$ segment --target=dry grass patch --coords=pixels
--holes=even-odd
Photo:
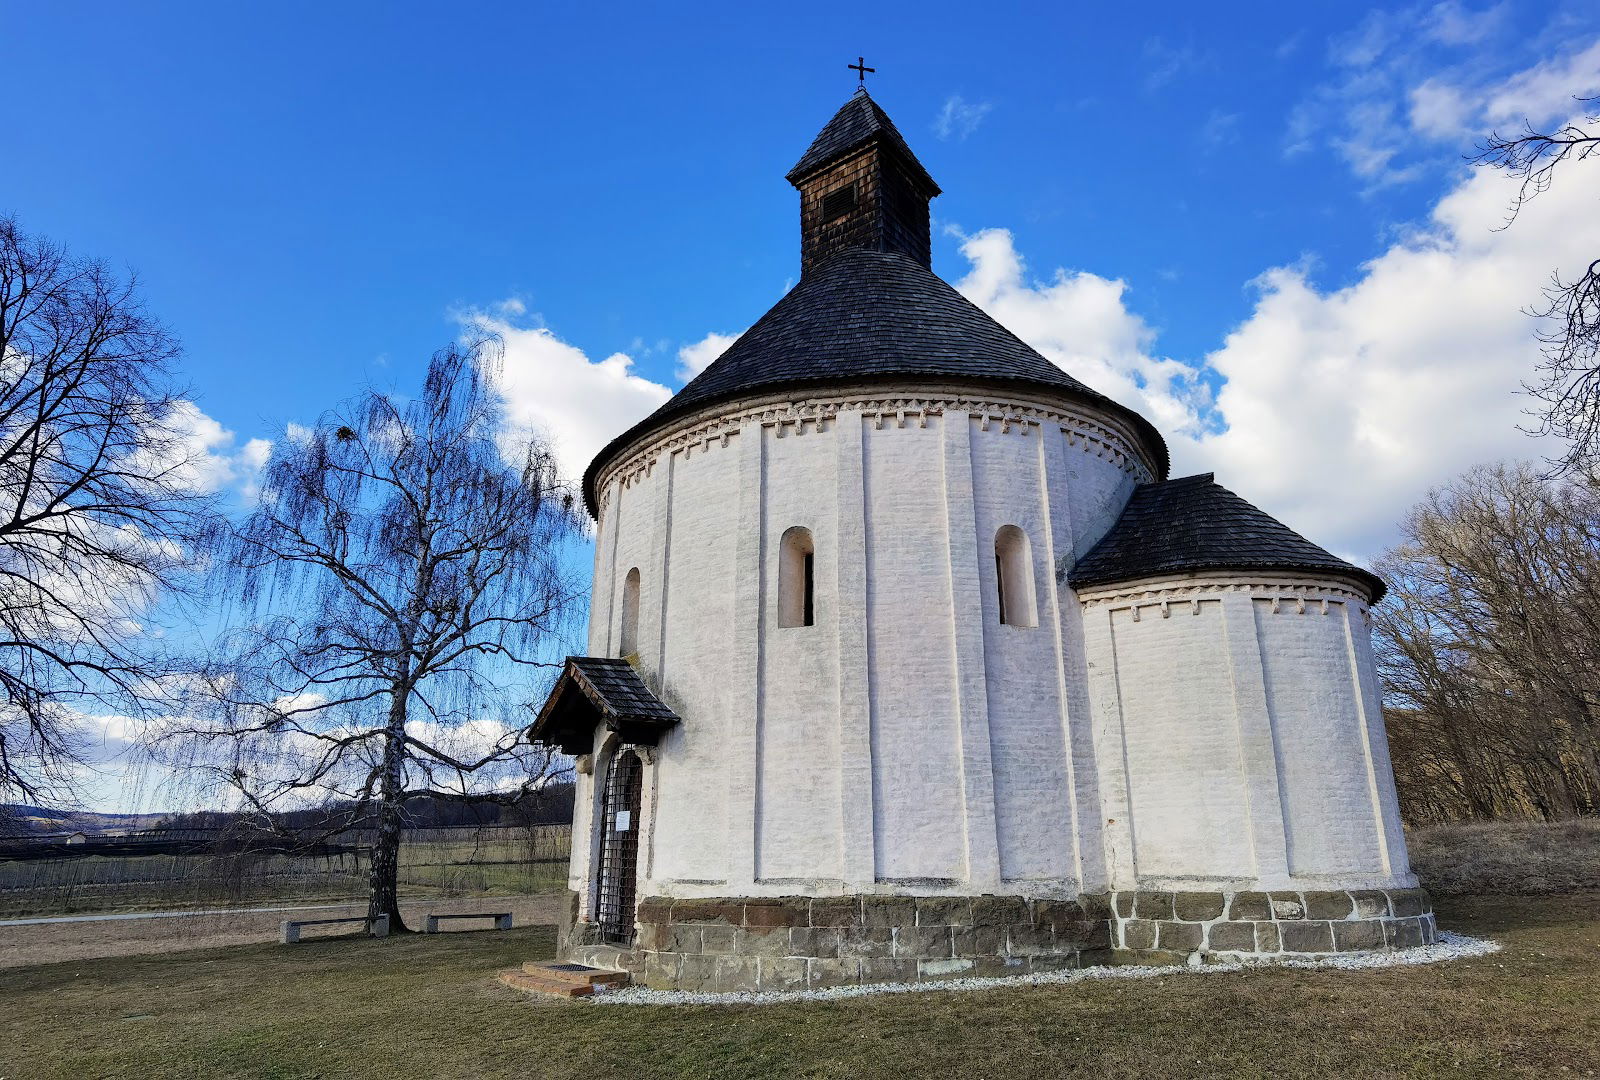
[[[1412,865],[1423,886],[1434,896],[1495,895],[1547,895],[1600,889],[1600,820],[1590,819],[1559,823],[1490,822],[1436,827],[1409,834],[1407,844]]]

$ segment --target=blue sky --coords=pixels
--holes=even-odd
[[[243,505],[266,444],[369,383],[408,391],[430,352],[475,319],[508,335],[506,392],[514,418],[550,429],[574,463],[658,401],[780,297],[798,274],[797,198],[781,177],[854,86],[857,53],[878,69],[868,85],[946,192],[935,203],[935,269],[1073,374],[1143,410],[1170,435],[1178,473],[1203,469],[1338,553],[1366,559],[1394,540],[1396,520],[1429,488],[1477,461],[1541,452],[1519,432],[1517,387],[1538,355],[1525,308],[1550,270],[1600,250],[1593,171],[1552,191],[1511,230],[1494,233],[1508,194],[1497,178],[1468,169],[1461,156],[1488,127],[1565,119],[1574,93],[1600,91],[1600,9],[1582,3],[1036,5],[891,4],[846,9],[492,4],[43,4],[6,1],[10,96],[0,202],[30,229],[139,272],[149,306],[179,334],[215,483]]]

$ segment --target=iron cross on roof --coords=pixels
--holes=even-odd
[[[849,69],[858,71],[859,86],[864,87],[866,73],[875,73],[876,68],[864,66],[864,57],[858,56],[858,62],[854,65],[846,65]]]

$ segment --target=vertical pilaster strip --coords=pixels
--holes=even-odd
[[[1357,635],[1369,634],[1364,615],[1355,603],[1343,603],[1346,647],[1350,665],[1360,743],[1362,748],[1378,852],[1382,871],[1386,876],[1392,873],[1390,823],[1385,812],[1385,788],[1390,796],[1390,805],[1398,807],[1392,792],[1392,770],[1388,762],[1387,747],[1375,748],[1373,730],[1375,712],[1381,738],[1381,701],[1370,668],[1361,663],[1361,652],[1357,647]],[[1397,834],[1399,822],[1394,823]]]
[[[968,883],[975,888],[997,890],[1001,881],[988,712],[983,609],[978,558],[982,549],[976,529],[971,448],[971,419],[965,411],[949,410],[943,414],[944,456],[944,483],[947,496],[946,538],[949,549],[949,579],[954,650],[952,676],[956,686],[964,800]]]
[[[874,883],[873,769],[869,696],[867,579],[863,415],[856,411],[840,411],[836,420],[837,532],[837,585],[836,600],[839,667],[840,839],[841,876],[849,888],[862,888]]]
[[[1063,556],[1058,544],[1064,545],[1066,566],[1070,566],[1073,546],[1064,457],[1064,444],[1056,424],[1036,428],[1043,541],[1042,561],[1047,573],[1046,585],[1045,626],[1050,634],[1056,670],[1059,716],[1062,738],[1061,747],[1068,789],[1072,877],[1081,887],[1084,881],[1082,841],[1085,831],[1080,807],[1068,690],[1068,664],[1063,616],[1064,601],[1076,607],[1076,601],[1065,584],[1066,573],[1059,563]],[[1098,834],[1096,821],[1092,826]]]
[[[622,495],[620,481],[613,479],[610,484],[609,499],[605,500],[596,540],[596,573],[591,601],[589,643],[589,652],[595,655],[614,656],[616,652],[613,631],[616,621],[613,609],[616,575],[616,557]]]
[[[734,610],[728,654],[730,659],[727,725],[730,859],[728,884],[735,889],[754,884],[758,870],[761,687],[760,682],[763,621],[764,433],[759,421],[747,420],[741,425],[736,443],[739,482],[737,531],[733,572]],[[742,838],[737,834],[740,827],[747,830]]]
[[[657,495],[654,508],[653,523],[655,542],[652,548],[654,565],[645,570],[651,577],[646,581],[641,581],[641,595],[647,589],[652,590],[656,599],[651,605],[641,604],[639,642],[655,641],[657,646],[653,664],[655,677],[664,682],[666,675],[666,644],[671,562],[671,535],[676,454],[665,453],[657,467],[660,473],[655,484]],[[651,628],[650,618],[654,620],[654,635],[647,632]],[[647,655],[645,648],[640,647],[641,659]]]
[[[1221,594],[1222,617],[1235,705],[1241,775],[1244,782],[1251,841],[1258,880],[1268,883],[1287,880],[1290,873],[1289,856],[1288,815],[1282,797],[1277,752],[1265,681],[1265,671],[1258,633],[1253,599],[1247,592],[1226,591]]]
[[[1098,787],[1105,863],[1110,890],[1132,890],[1138,885],[1131,792],[1116,646],[1114,610],[1110,605],[1086,608],[1083,615],[1084,649]]]

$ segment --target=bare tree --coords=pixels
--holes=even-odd
[[[0,791],[31,800],[60,798],[70,791],[82,710],[100,707],[138,709],[145,680],[158,673],[151,636],[142,632],[151,603],[180,585],[190,549],[207,529],[209,502],[194,490],[194,469],[181,421],[185,407],[169,387],[170,365],[180,351],[173,337],[141,308],[134,281],[114,274],[101,263],[71,258],[60,246],[23,234],[12,218],[0,218]]]
[[[420,397],[403,402],[373,390],[321,420],[314,430],[280,441],[266,467],[260,506],[219,544],[219,572],[252,620],[227,635],[220,657],[186,688],[186,716],[158,744],[157,752],[236,792],[262,819],[318,800],[339,810],[333,828],[360,821],[375,828],[369,912],[403,930],[398,904],[398,872],[405,799],[421,793],[510,801],[550,780],[561,763],[523,738],[531,676],[559,661],[562,632],[578,591],[563,568],[567,542],[579,527],[570,491],[557,482],[549,450],[533,437],[514,438],[501,431],[501,410],[486,380],[499,351],[485,343],[435,354]]]
[[[1600,486],[1589,473],[1551,480],[1521,466],[1474,468],[1415,508],[1404,526],[1404,541],[1378,561],[1378,568],[1391,585],[1390,600],[1375,611],[1375,642],[1388,705],[1386,713],[1403,808],[1413,822],[1505,817],[1565,818],[1600,811]]]
[[[1568,452],[1555,464],[1560,472],[1600,464],[1600,256],[1600,252],[1574,278],[1564,278],[1559,269],[1553,272],[1543,303],[1529,311],[1545,324],[1540,333],[1544,356],[1537,377],[1525,387],[1543,405],[1543,414],[1535,433],[1556,435],[1567,442]],[[1591,113],[1583,125],[1569,123],[1549,133],[1536,132],[1529,124],[1521,134],[1508,137],[1495,133],[1479,146],[1471,160],[1477,165],[1501,169],[1520,182],[1508,212],[1508,227],[1526,203],[1550,188],[1557,167],[1568,161],[1583,160],[1600,153],[1600,112]],[[1600,109],[1600,96],[1575,100]]]

